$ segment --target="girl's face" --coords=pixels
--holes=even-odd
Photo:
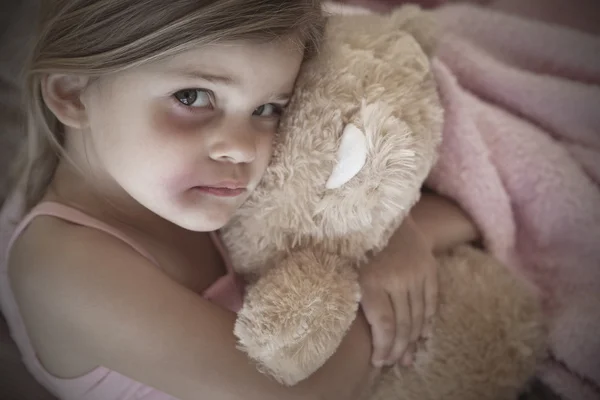
[[[258,184],[270,160],[273,140],[281,113],[291,95],[303,56],[301,51],[288,40],[264,44],[236,42],[211,46],[185,52],[165,61],[153,63],[100,79],[89,86],[81,98],[86,111],[87,124],[81,133],[85,138],[86,156],[95,175],[114,182],[136,201],[160,216],[185,228],[196,231],[214,230],[222,227]]]

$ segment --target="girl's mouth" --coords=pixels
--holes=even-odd
[[[236,197],[243,194],[248,190],[244,187],[229,187],[221,186],[223,187],[215,186],[199,186],[192,188],[195,190],[207,194],[218,197]]]

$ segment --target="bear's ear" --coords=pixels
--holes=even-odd
[[[367,140],[365,135],[359,128],[352,124],[347,124],[343,131],[336,157],[337,163],[334,167],[332,173],[326,183],[326,189],[335,189],[339,188],[356,176],[366,163],[367,155]]]

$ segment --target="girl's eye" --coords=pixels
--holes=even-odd
[[[282,106],[276,104],[270,103],[268,104],[262,105],[255,109],[253,113],[253,115],[261,117],[268,117],[279,116],[282,114],[283,108]]]
[[[174,96],[179,102],[186,106],[193,107],[204,108],[212,106],[212,97],[210,92],[206,90],[200,89],[185,89],[175,93]]]

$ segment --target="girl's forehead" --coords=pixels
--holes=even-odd
[[[223,64],[233,66],[232,61],[246,61],[256,63],[269,63],[284,58],[298,56],[302,55],[301,47],[291,39],[285,39],[266,42],[235,41],[225,42],[195,47],[165,59],[162,66],[167,67],[177,67],[183,64],[201,64],[205,65],[216,64],[216,65]]]
[[[270,77],[273,83],[284,84],[289,81],[294,81],[303,58],[303,53],[299,46],[295,44],[290,40],[281,40],[264,43],[242,42],[228,42],[193,48],[143,67],[150,72],[154,72],[164,76],[183,79],[200,79],[217,83],[240,84],[246,80],[258,79],[262,77]]]

